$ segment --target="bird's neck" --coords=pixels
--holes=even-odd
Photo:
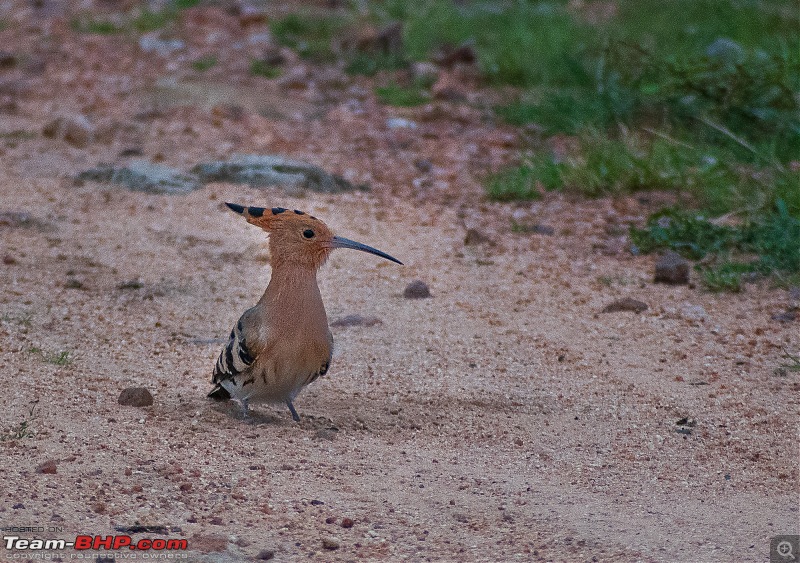
[[[310,307],[321,307],[322,303],[316,277],[316,270],[289,263],[282,263],[273,267],[270,281],[262,299],[267,305],[280,307],[285,310],[300,309]]]

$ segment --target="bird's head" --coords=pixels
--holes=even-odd
[[[265,230],[270,236],[270,250],[273,267],[283,264],[292,264],[316,270],[325,263],[334,248],[349,248],[370,253],[400,264],[399,260],[375,248],[335,235],[325,223],[310,215],[298,210],[290,210],[278,207],[271,208],[249,207],[231,203],[225,203],[229,209],[245,217],[248,222]]]

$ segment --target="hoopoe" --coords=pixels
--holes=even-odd
[[[301,211],[277,207],[269,209],[226,203],[229,208],[268,233],[272,272],[268,286],[258,303],[243,314],[234,327],[213,371],[212,382],[217,385],[207,396],[222,401],[233,398],[239,401],[246,417],[249,402],[286,403],[295,422],[300,420],[292,401],[302,389],[327,372],[331,363],[333,341],[316,277],[317,272],[335,248],[349,248],[374,254],[402,265],[399,260],[374,248],[333,234],[329,227],[320,220]]]

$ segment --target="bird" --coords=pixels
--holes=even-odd
[[[234,326],[213,370],[211,382],[215,385],[207,397],[220,401],[237,400],[241,405],[243,416],[247,418],[250,402],[285,403],[294,421],[299,422],[300,418],[293,404],[294,399],[303,388],[328,372],[332,359],[333,340],[317,281],[317,273],[335,248],[347,248],[366,252],[402,265],[396,258],[372,247],[334,234],[324,222],[305,212],[278,207],[267,208],[226,203],[228,208],[268,233],[272,270],[268,286],[257,304],[244,312]]]

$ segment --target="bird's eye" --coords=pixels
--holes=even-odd
[[[305,229],[302,234],[306,239],[310,239],[314,237],[314,231],[310,229]]]

